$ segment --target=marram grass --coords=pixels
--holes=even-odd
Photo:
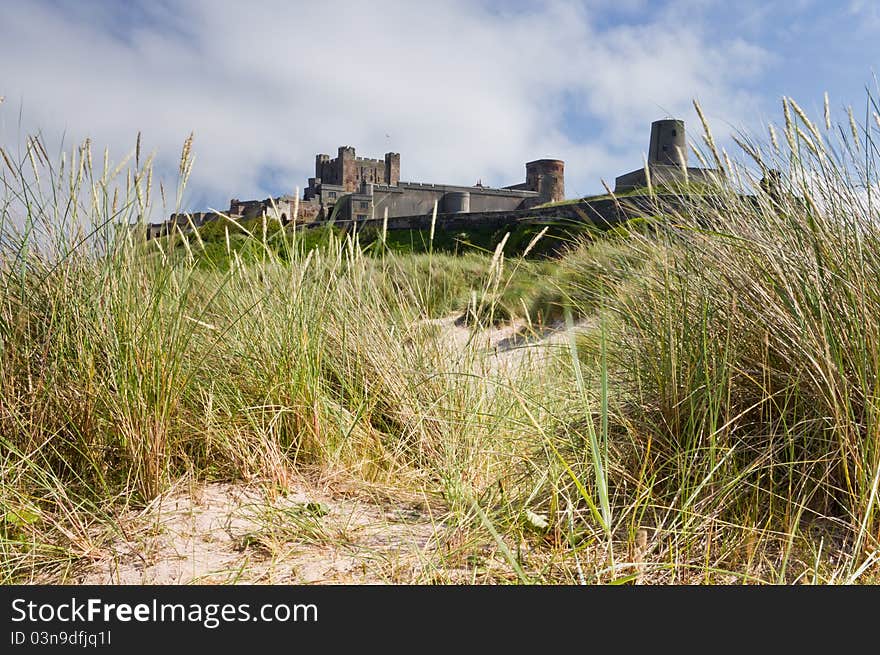
[[[420,493],[440,501],[445,540],[415,582],[452,580],[453,568],[479,581],[621,583],[877,582],[880,443],[877,418],[880,315],[875,119],[834,126],[828,112],[817,125],[796,104],[785,101],[784,124],[771,129],[769,144],[740,136],[744,163],[734,162],[707,133],[705,159],[726,170],[721,190],[687,195],[685,210],[584,242],[550,263],[503,257],[504,243],[487,255],[405,254],[329,229],[316,236],[263,222],[243,231],[232,222],[145,243],[132,224],[151,212],[156,190],[148,163],[95,165],[88,142],[53,163],[39,139],[28,139],[21,158],[4,151],[0,270],[0,574],[4,581],[70,581],[108,541],[126,532],[125,508],[141,508],[181,480],[263,481],[282,490],[297,470],[338,471],[387,495]],[[498,367],[484,345],[488,329],[519,320],[522,353],[546,353],[520,366]],[[471,328],[465,343],[450,343],[436,320],[458,314]],[[178,203],[192,165],[193,141],[188,140],[181,159]],[[779,188],[762,188],[758,181],[770,168],[781,170]],[[582,326],[549,341],[567,315]]]

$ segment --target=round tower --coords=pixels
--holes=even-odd
[[[685,136],[684,121],[675,119],[666,119],[652,122],[648,160],[649,164],[655,164],[670,165],[682,168],[687,168],[687,146]]]
[[[470,201],[471,197],[469,192],[448,192],[443,197],[443,204],[444,212],[449,213],[466,213],[470,212]]]
[[[539,192],[543,202],[558,202],[564,200],[565,196],[564,187],[564,161],[554,159],[541,159],[526,163],[526,184],[528,189]]]

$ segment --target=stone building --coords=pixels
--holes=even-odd
[[[283,195],[279,197],[262,200],[254,200],[242,201],[236,198],[231,199],[227,215],[231,218],[238,220],[246,220],[264,217],[278,220],[281,224],[286,225],[295,219],[299,222],[306,222],[314,219],[319,208],[313,203],[303,202],[293,195]]]
[[[235,221],[256,219],[264,217],[277,220],[284,226],[296,218],[297,222],[308,222],[316,219],[320,207],[317,203],[304,202],[292,195],[283,195],[278,197],[261,200],[252,200],[242,201],[236,198],[230,199],[230,205],[224,216]],[[178,227],[183,232],[187,232],[194,227],[199,227],[208,222],[220,219],[222,214],[215,212],[195,212],[191,213],[173,213],[168,220],[162,223],[150,223],[146,225],[146,239],[151,239],[167,235]]]
[[[146,240],[152,239],[167,235],[178,228],[183,232],[188,232],[194,227],[199,227],[210,221],[216,220],[220,215],[214,212],[195,212],[193,213],[173,213],[167,221],[160,223],[148,223],[146,226]]]
[[[383,160],[357,157],[355,148],[341,145],[338,149],[338,156],[332,160],[327,154],[316,154],[315,178],[309,178],[304,195],[305,199],[310,199],[322,185],[338,187],[344,192],[349,193],[356,191],[365,183],[396,185],[400,178],[400,154],[391,152],[386,153]]]
[[[431,213],[436,202],[439,212],[452,213],[503,211],[528,208],[548,202],[556,202],[564,199],[564,162],[553,159],[541,159],[526,163],[526,181],[499,189],[480,185],[469,186],[429,183],[406,182],[400,180],[400,153],[386,153],[383,160],[357,157],[353,146],[341,146],[335,159],[323,154],[316,155],[316,172],[304,192],[303,204],[317,215],[338,220],[353,221],[384,217],[386,209],[389,217],[421,215]]]
[[[717,169],[688,167],[688,149],[685,133],[684,121],[675,119],[665,119],[652,122],[647,165],[652,185],[673,185],[682,183],[686,179],[690,182],[715,184],[725,174]],[[615,178],[615,193],[646,187],[648,182],[645,167],[643,167]]]

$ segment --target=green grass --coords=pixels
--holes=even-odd
[[[505,257],[514,258],[523,254],[537,234],[543,231],[543,236],[527,253],[528,259],[543,259],[560,256],[584,239],[594,234],[595,230],[591,226],[571,221],[558,221],[552,225],[544,221],[525,219],[514,225],[495,228],[477,226],[469,229],[457,230],[436,229],[432,242],[430,238],[431,229],[409,230],[389,230],[384,241],[384,248],[400,255],[412,253],[421,254],[430,252],[457,255],[480,253],[491,256],[500,242],[505,241],[503,252]],[[360,243],[365,247],[373,245],[380,251],[381,231],[371,226],[361,230],[359,237]]]
[[[783,147],[743,145],[759,161],[733,164],[727,175],[757,189],[763,167],[784,170],[784,194],[750,201],[726,189],[707,202],[697,195],[676,214],[635,222],[601,236],[575,235],[550,257],[533,258],[547,234],[533,224],[508,234],[436,235],[433,242],[417,233],[347,235],[334,228],[293,232],[258,220],[229,231],[219,222],[190,235],[143,241],[126,224],[149,211],[149,170],[131,170],[128,195],[107,170],[89,170],[87,146],[73,152],[65,171],[49,164],[36,140],[20,162],[4,154],[0,273],[0,577],[4,582],[69,581],[129,528],[128,509],[140,510],[181,481],[262,481],[279,490],[299,471],[340,476],[389,498],[421,496],[440,506],[441,547],[427,558],[432,581],[450,581],[463,568],[473,580],[499,582],[878,582],[880,449],[880,290],[880,238],[876,223],[874,123],[836,131],[809,124],[789,105]],[[513,320],[529,325],[534,338],[566,321],[583,327],[507,353],[523,365],[505,367],[488,342],[493,327]],[[265,513],[265,537],[277,553],[290,538],[331,543],[337,538],[306,513],[294,527],[279,514]],[[472,326],[462,341],[438,318],[461,315]]]

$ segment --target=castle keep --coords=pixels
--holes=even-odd
[[[385,153],[384,160],[356,157],[355,150],[351,145],[338,148],[338,156],[334,160],[324,153],[316,155],[315,177],[309,179],[304,198],[309,199],[324,185],[338,187],[340,191],[347,193],[354,192],[364,183],[395,185],[400,181],[400,153]]]

